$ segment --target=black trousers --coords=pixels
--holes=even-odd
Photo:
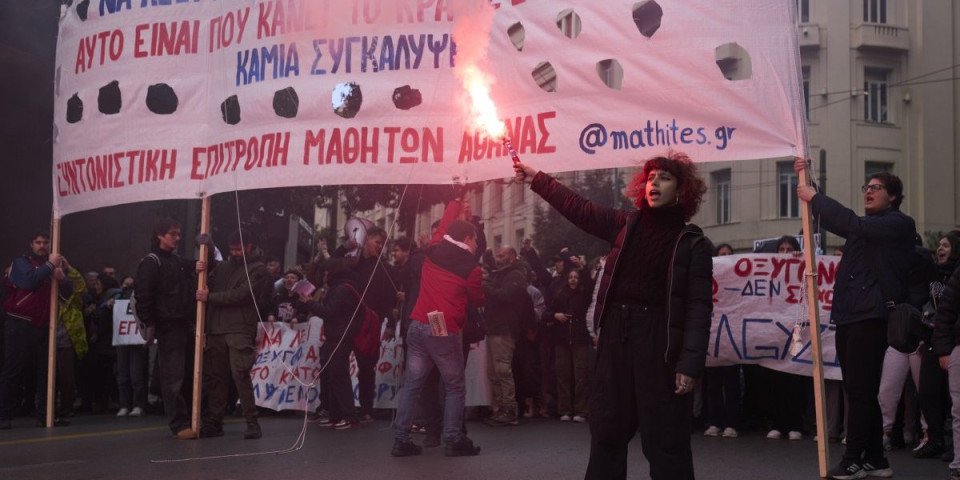
[[[36,413],[39,419],[45,419],[46,411],[46,392],[48,349],[48,336],[46,328],[37,326],[26,320],[16,317],[6,316],[4,324],[4,356],[0,376],[0,419],[8,420],[12,418],[20,398],[19,391],[25,377],[32,376],[36,381],[25,383],[35,385],[36,400]],[[34,391],[25,391],[24,395],[28,402],[34,399]]]
[[[351,350],[344,343],[337,348],[337,343],[328,336],[329,341],[324,342],[319,353],[321,363],[324,367],[320,377],[320,394],[324,405],[328,410],[330,420],[335,423],[344,420],[356,423],[357,418],[350,372],[349,358]]]
[[[887,346],[887,319],[871,319],[845,325],[838,325],[836,331],[836,347],[843,377],[843,385],[850,407],[847,426],[847,444],[843,459],[857,461],[864,460],[874,462],[884,458],[882,418],[878,398],[883,362]]]
[[[927,344],[921,347],[921,364],[919,377],[918,396],[921,411],[928,425],[928,432],[931,443],[941,444],[945,443],[944,430],[944,424],[949,397],[947,372],[940,367],[938,358]]]
[[[675,395],[675,364],[666,361],[667,335],[665,311],[632,305],[609,305],[604,316],[604,324],[600,335],[598,355],[591,388],[590,411],[591,451],[585,479],[626,479],[628,444],[639,430],[643,452],[650,465],[650,475],[653,480],[668,479],[674,480],[693,479],[694,475],[689,429],[693,400],[693,394]]]
[[[360,415],[372,415],[375,395],[375,387],[376,369],[379,358],[380,349],[378,345],[377,353],[373,355],[365,355],[355,351],[354,352],[357,364],[358,390],[358,398],[360,406]]]
[[[709,426],[740,429],[741,397],[740,365],[725,366],[706,368],[705,375],[706,409]]]
[[[158,347],[158,366],[160,373],[161,390],[165,415],[172,433],[191,427],[190,403],[191,395],[187,392],[192,392],[192,370],[194,350],[194,335],[188,320],[158,319],[156,326]],[[191,375],[186,374],[189,368]]]

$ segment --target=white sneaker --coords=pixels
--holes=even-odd
[[[719,427],[711,425],[704,431],[703,435],[709,437],[717,437],[721,435],[721,431]]]
[[[766,436],[767,439],[779,439],[783,436],[779,430],[773,429],[774,430],[770,430]]]
[[[130,411],[130,410],[126,408],[122,408],[117,412],[116,416],[119,417],[125,417],[129,415]]]
[[[560,421],[563,422],[570,422],[571,420],[571,416],[565,414],[560,417]]]
[[[579,423],[583,423],[587,422],[587,418],[583,416],[579,415],[576,415],[572,417],[573,422]]]
[[[130,411],[129,416],[134,417],[140,417],[144,415],[144,410],[140,407],[135,407]]]
[[[738,436],[738,431],[731,427],[728,427],[723,430],[722,435],[723,438],[737,438]]]
[[[803,436],[801,432],[797,431],[792,431],[788,432],[788,439],[791,440],[802,440]]]

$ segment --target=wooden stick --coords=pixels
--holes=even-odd
[[[818,440],[817,444],[820,478],[826,478],[829,465],[828,437],[824,387],[822,352],[817,283],[817,276],[816,245],[813,238],[813,227],[809,204],[805,202],[800,202],[802,218],[804,244],[805,276],[806,298],[809,316],[809,328],[812,345],[815,412]],[[801,185],[810,185],[809,167],[799,173],[799,181]]]
[[[55,389],[56,361],[56,355],[57,351],[56,338],[58,314],[58,307],[59,285],[56,279],[51,275],[50,306],[49,319],[47,384],[46,407],[46,427],[51,429],[54,425]],[[51,246],[50,253],[59,253],[60,237],[60,218],[54,218],[51,233]]]
[[[206,303],[197,301],[197,316],[195,345],[191,428],[199,435],[201,415],[201,402],[203,367],[203,357],[205,322],[205,311]],[[201,234],[209,234],[210,224],[210,196],[205,196],[202,200],[201,223],[200,230]],[[198,274],[198,289],[207,289],[208,270],[206,269]],[[199,246],[199,261],[206,261],[208,254],[208,246],[204,243]]]

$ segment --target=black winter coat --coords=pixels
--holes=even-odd
[[[155,248],[152,252],[159,259],[159,263],[149,255],[140,260],[136,275],[134,286],[136,301],[137,317],[150,327],[158,321],[173,319],[184,320],[194,317],[196,304],[195,261],[183,259],[173,253]]]
[[[590,345],[592,341],[586,322],[586,313],[590,304],[594,284],[590,283],[586,285],[582,284],[574,291],[567,287],[560,290],[544,312],[542,318],[543,323],[551,328],[551,337],[556,344],[579,345]],[[555,318],[555,313],[564,313],[573,316],[568,322],[561,322]]]
[[[668,363],[676,362],[676,371],[696,379],[703,375],[712,319],[712,307],[713,246],[696,225],[686,225],[678,237],[671,255],[666,315],[668,324],[667,350],[664,354]],[[600,283],[593,321],[603,335],[602,328],[606,302],[612,279],[624,268],[634,269],[638,266],[619,266],[618,261],[626,239],[640,226],[640,212],[619,210],[598,205],[582,197],[544,173],[540,172],[535,176],[531,188],[569,220],[583,230],[609,243],[611,247]]]
[[[934,324],[934,330],[931,341],[933,353],[938,356],[950,355],[954,347],[960,344],[960,268],[957,268],[947,282],[939,301]]]
[[[323,325],[326,341],[338,342],[346,333],[347,339],[351,339],[359,333],[364,317],[364,309],[358,308],[359,300],[359,295],[362,291],[355,274],[350,273],[334,278],[328,278],[329,290],[323,300],[322,304],[313,300],[300,304],[301,311],[320,317],[323,321]],[[352,348],[352,343],[348,340],[347,348]]]
[[[916,229],[914,220],[898,210],[890,208],[876,214],[861,217],[851,210],[823,194],[816,194],[810,202],[813,211],[820,219],[821,225],[829,231],[846,239],[841,259],[837,268],[831,322],[837,325],[844,325],[866,320],[886,319],[889,314],[884,302],[906,303],[910,301],[909,281],[911,268],[916,265],[915,239]],[[889,295],[884,295],[884,287]]]

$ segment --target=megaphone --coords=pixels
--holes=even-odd
[[[357,247],[346,254],[347,257],[359,256],[365,241],[368,229],[373,227],[374,223],[367,219],[356,217],[352,217],[344,224],[344,233],[347,238],[351,238],[356,241]]]

